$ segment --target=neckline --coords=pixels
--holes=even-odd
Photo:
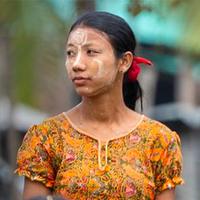
[[[128,131],[125,132],[117,136],[114,136],[108,139],[106,139],[104,140],[96,137],[83,130],[82,130],[75,125],[66,114],[64,111],[63,113],[62,113],[64,117],[67,121],[70,126],[76,131],[80,134],[84,135],[85,136],[89,137],[94,140],[98,141],[98,143],[103,143],[108,144],[110,140],[111,141],[118,139],[123,138],[127,136],[137,129],[138,129],[140,125],[141,125],[145,118],[145,116],[143,113],[137,123]]]

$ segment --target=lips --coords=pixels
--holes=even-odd
[[[77,76],[78,77],[75,77],[71,80],[75,83],[74,84],[81,86],[79,85],[83,85],[89,80],[91,79],[87,77]]]

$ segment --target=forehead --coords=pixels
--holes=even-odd
[[[70,33],[68,39],[67,43],[77,44],[79,45],[84,43],[93,41],[94,42],[101,42],[106,43],[110,45],[112,45],[111,44],[108,37],[105,33],[95,29],[86,27],[78,27]]]

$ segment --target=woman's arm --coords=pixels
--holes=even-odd
[[[41,183],[34,181],[29,180],[31,179],[25,178],[24,190],[23,195],[23,200],[27,200],[33,197],[38,196],[46,196],[51,194],[51,190],[49,188],[45,187],[45,185]]]
[[[171,189],[171,190],[168,189],[163,191],[158,195],[156,196],[156,200],[175,200],[175,189]]]

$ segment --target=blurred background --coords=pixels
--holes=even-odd
[[[199,37],[200,33],[200,1],[195,0],[77,0],[0,0],[0,200],[21,199],[24,178],[16,176],[13,172],[16,166],[16,153],[28,128],[32,125],[39,123],[45,118],[66,111],[81,100],[76,95],[70,82],[67,78],[64,65],[65,61],[65,46],[67,33],[70,26],[77,17],[84,12],[93,10],[106,11],[116,14],[124,18],[131,26],[138,40],[137,55],[143,56],[152,60],[154,64],[154,68],[144,68],[139,78],[144,91],[144,114],[164,123],[177,132],[181,138],[184,163],[183,176],[185,180],[184,186],[177,186],[177,200],[200,200],[199,184],[200,176],[200,138],[200,41]],[[140,104],[137,109],[140,113]]]

